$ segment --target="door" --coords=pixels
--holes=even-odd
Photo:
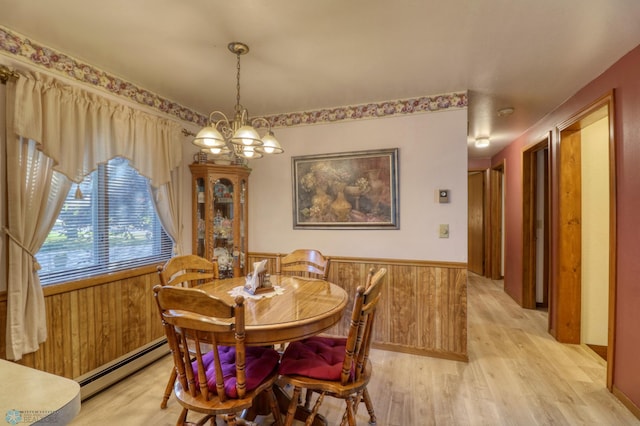
[[[469,271],[482,276],[484,275],[484,194],[485,190],[484,183],[484,176],[482,172],[468,172],[468,269]]]

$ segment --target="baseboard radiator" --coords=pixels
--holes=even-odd
[[[81,387],[81,399],[84,400],[152,363],[170,352],[166,338],[161,338],[147,345],[129,353],[111,362],[76,379]]]

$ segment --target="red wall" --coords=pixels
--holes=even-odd
[[[505,227],[505,274],[504,279],[505,291],[520,304],[522,299],[522,149],[545,138],[556,126],[599,98],[614,90],[615,101],[614,105],[617,195],[616,217],[617,223],[617,275],[615,357],[614,386],[638,407],[640,407],[640,315],[640,190],[640,45],[622,58],[601,75],[591,82],[502,151],[492,158],[493,167],[504,161],[506,174]],[[556,135],[553,131],[552,140],[552,170],[556,169],[555,159]],[[554,277],[557,266],[552,258],[552,272]],[[552,245],[556,245],[558,241],[552,241]],[[553,200],[557,195],[552,193]]]

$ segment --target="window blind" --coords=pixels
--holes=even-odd
[[[147,179],[142,176],[123,158],[115,158],[101,165],[80,184],[72,186],[54,226],[36,257],[41,266],[39,276],[43,285],[73,280],[165,261],[171,256],[172,242],[163,229],[153,207],[147,185]]]

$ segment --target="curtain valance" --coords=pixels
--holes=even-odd
[[[126,157],[141,174],[150,179],[152,186],[158,187],[171,181],[171,171],[180,165],[182,157],[180,126],[177,122],[150,114],[119,103],[108,98],[76,86],[71,86],[53,77],[34,72],[22,73],[16,84],[14,132],[37,142],[40,150],[54,161],[54,169],[75,182],[81,182],[83,178],[94,170],[97,164],[106,162],[116,156]]]

